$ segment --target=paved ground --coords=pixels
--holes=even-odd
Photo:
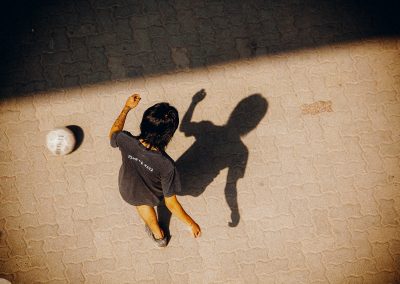
[[[341,42],[354,41],[380,35],[400,35],[400,23],[397,12],[400,6],[393,1],[330,0],[322,2],[317,0],[283,0],[279,1],[241,0],[202,0],[194,1],[168,0],[81,0],[35,1],[21,0],[7,3],[0,12],[0,53],[3,57],[0,69],[0,97],[17,95],[56,88],[66,88],[125,78],[134,78],[188,68],[196,68],[243,58],[289,51]]]
[[[31,93],[2,100],[0,104],[0,275],[16,283],[302,283],[398,283],[400,279],[400,219],[400,39],[380,37],[357,41],[233,61],[196,69],[186,69],[166,75],[155,75]],[[204,182],[209,185],[200,196],[181,196],[182,203],[203,228],[203,237],[194,240],[184,225],[172,217],[170,228],[172,239],[167,249],[156,249],[146,236],[140,221],[131,207],[122,201],[117,188],[120,153],[109,146],[108,131],[128,95],[137,91],[143,98],[137,111],[129,114],[125,128],[137,133],[137,124],[144,109],[159,101],[168,101],[177,107],[182,116],[188,109],[194,94],[203,87],[208,94],[196,107],[192,120],[197,122],[206,120],[224,127],[238,103],[254,94],[259,94],[268,101],[267,113],[252,131],[240,139],[244,146],[241,153],[248,151],[247,164],[232,168],[245,168],[244,176],[237,181],[237,199],[240,216],[237,226],[230,227],[230,210],[226,200],[235,200],[232,195],[224,193],[228,176],[228,168],[222,169],[214,180]],[[76,152],[64,157],[53,157],[44,146],[45,136],[54,126],[79,125],[85,133],[83,144]],[[227,137],[211,137],[221,147],[213,153],[210,170],[236,156],[225,149],[232,149],[235,139],[234,127],[230,127]],[[197,142],[179,131],[167,150],[177,160]],[[240,120],[249,124],[263,108],[247,108]],[[206,155],[198,154],[199,164]]]

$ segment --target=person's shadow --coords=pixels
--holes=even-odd
[[[231,220],[228,226],[233,227],[238,225],[240,218],[237,199],[237,183],[239,179],[244,177],[246,167],[248,159],[248,149],[241,140],[241,137],[246,135],[257,126],[266,113],[268,108],[267,100],[259,94],[253,94],[240,101],[231,114],[226,124],[222,126],[214,125],[211,121],[192,122],[191,119],[196,106],[200,102],[205,98],[206,94],[205,90],[201,90],[193,96],[191,104],[183,117],[179,130],[187,136],[194,136],[196,140],[192,146],[177,159],[176,164],[180,177],[182,187],[182,191],[177,195],[190,195],[196,197],[202,194],[210,183],[217,177],[221,170],[228,168],[228,173],[225,188],[225,195],[227,203],[231,211]],[[159,209],[159,215],[160,223],[168,233],[170,215],[169,211],[161,206]]]

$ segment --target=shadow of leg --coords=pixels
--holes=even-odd
[[[239,209],[238,211],[237,203],[236,199],[233,198],[229,196],[226,197],[227,203],[228,203],[231,210],[231,220],[232,221],[228,222],[229,227],[235,227],[239,224],[240,218]]]
[[[157,206],[157,212],[159,225],[164,232],[164,233],[167,237],[169,242],[171,238],[170,230],[169,229],[171,217],[172,214],[166,206],[164,200],[163,201],[161,205]]]
[[[240,219],[239,208],[238,210],[237,194],[236,183],[227,183],[226,187],[225,188],[225,195],[226,201],[231,211],[231,220],[232,221],[228,222],[229,227],[236,227],[239,223]]]

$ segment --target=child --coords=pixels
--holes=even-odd
[[[179,124],[178,111],[167,103],[158,103],[145,111],[140,126],[141,133],[137,138],[126,131],[122,131],[128,112],[137,106],[140,100],[140,95],[135,94],[129,97],[123,109],[111,128],[109,136],[112,148],[119,147],[122,155],[122,164],[119,173],[119,188],[122,198],[137,209],[138,213],[145,223],[147,232],[159,247],[165,247],[167,243],[167,237],[159,225],[154,206],[158,206],[163,199],[167,208],[176,216],[190,227],[193,237],[199,237],[201,233],[200,226],[184,211],[175,194],[181,191],[179,177],[174,161],[165,153],[165,148],[173,136]]]

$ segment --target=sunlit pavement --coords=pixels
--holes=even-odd
[[[186,69],[166,75],[156,75],[28,94],[0,101],[0,181],[1,195],[0,276],[16,283],[319,283],[397,283],[400,279],[400,226],[400,39],[383,37],[228,62],[197,69]],[[237,183],[237,196],[240,218],[238,226],[230,227],[230,210],[224,192],[229,169],[224,168],[199,197],[185,196],[180,198],[182,204],[203,229],[201,238],[193,239],[184,224],[172,217],[170,227],[172,238],[167,248],[157,249],[145,233],[144,227],[133,208],[122,200],[117,187],[120,153],[109,145],[108,132],[128,96],[134,92],[142,95],[140,106],[128,115],[124,128],[138,134],[138,124],[145,109],[156,102],[167,101],[176,106],[182,117],[187,110],[195,93],[204,87],[207,97],[196,106],[192,121],[209,121],[216,125],[224,125],[238,103],[252,94],[261,94],[268,102],[268,112],[255,129],[241,138],[249,153],[244,175]],[[79,125],[85,133],[82,145],[71,155],[56,157],[45,148],[46,133],[56,126]],[[166,151],[176,160],[194,143],[195,139],[178,132]]]

